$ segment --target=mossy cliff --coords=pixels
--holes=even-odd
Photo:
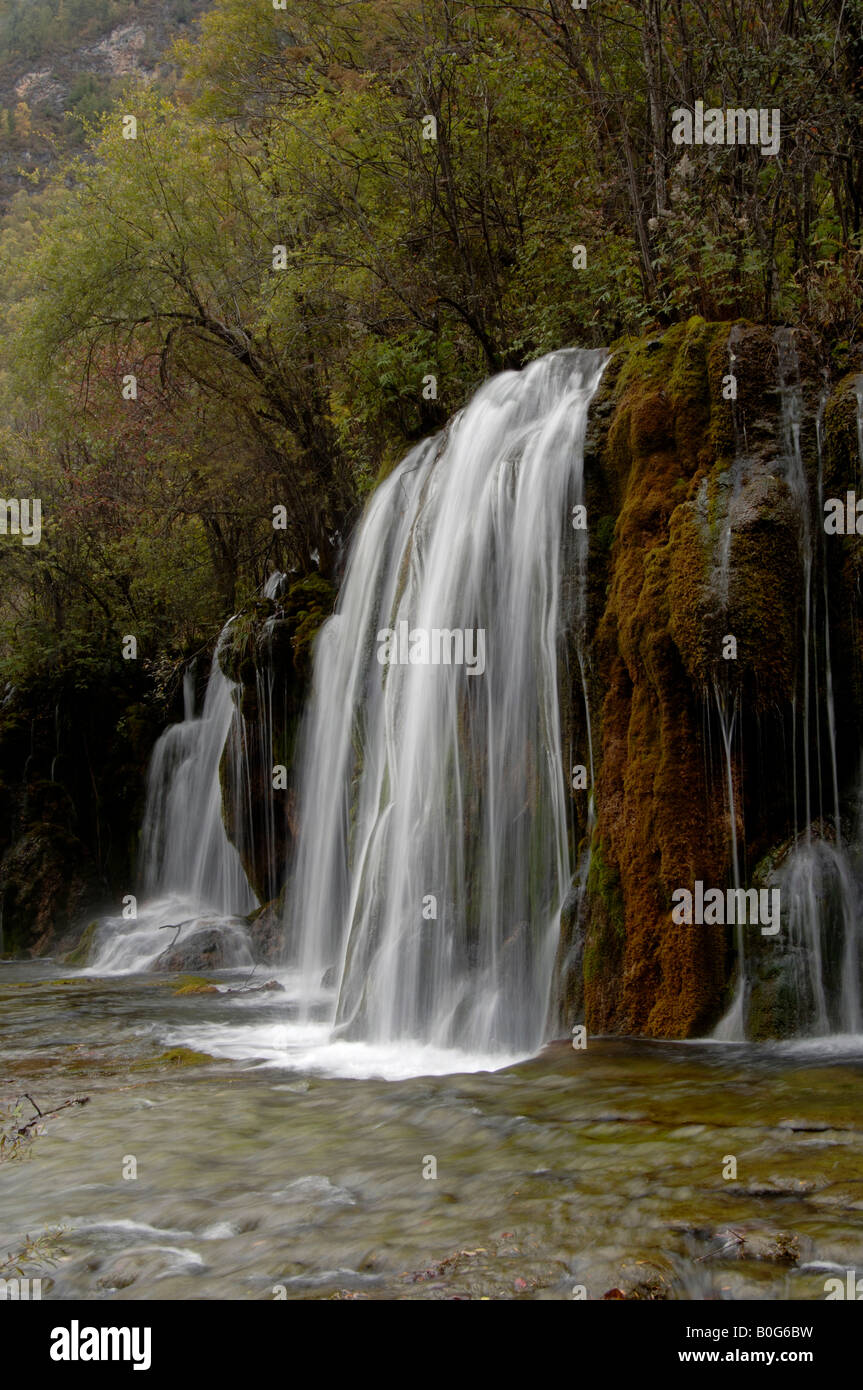
[[[239,686],[235,694],[236,711],[220,765],[224,825],[236,848],[250,883],[262,905],[273,902],[284,889],[285,875],[296,830],[296,791],[294,769],[296,739],[311,672],[313,642],[320,627],[332,611],[336,592],[327,580],[315,573],[298,579],[283,578],[272,597],[255,598],[231,623],[217,654],[223,672]],[[274,775],[274,768],[285,768],[284,777]]]
[[[589,672],[596,779],[589,873],[577,923],[565,914],[560,988],[566,1024],[583,1019],[591,1030],[675,1037],[701,1034],[718,1019],[727,1000],[735,958],[728,928],[672,924],[672,892],[698,881],[723,888],[732,882],[732,845],[723,726],[730,748],[739,875],[746,884],[758,859],[789,834],[801,809],[787,776],[795,739],[792,717],[801,682],[804,584],[802,558],[820,545],[820,517],[805,510],[817,494],[816,421],[824,392],[823,355],[808,337],[746,324],[710,324],[696,318],[654,338],[619,344],[613,352],[591,412],[586,451],[587,495],[590,523],[589,616],[584,659]],[[859,661],[859,631],[852,632],[857,554],[853,542],[836,581],[837,644],[847,635]],[[781,387],[796,389],[804,423],[800,430],[801,493],[789,476],[787,420]],[[569,661],[570,697],[564,710],[565,759],[586,742],[582,690]],[[852,448],[846,385],[827,404],[827,435],[832,451]],[[586,792],[574,794],[573,849],[584,854],[588,829]],[[851,669],[837,696],[840,724],[850,725],[859,702]],[[836,482],[857,477],[847,457],[836,464]]]

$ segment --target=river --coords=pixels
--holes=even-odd
[[[662,1043],[643,1040],[589,1039],[584,1051],[557,1041],[532,1058],[487,1072],[482,1059],[319,1040],[312,1026],[295,1022],[289,992],[176,995],[176,981],[153,975],[95,978],[36,961],[0,965],[0,1093],[7,1098],[27,1092],[43,1111],[77,1095],[90,1100],[49,1120],[26,1161],[3,1164],[0,1186],[0,1251],[15,1249],[24,1236],[62,1227],[58,1264],[43,1269],[43,1297],[97,1299],[559,1299],[612,1297],[824,1299],[826,1279],[863,1264],[863,1132],[858,1105],[863,1039],[786,1044]],[[239,987],[247,975],[215,975],[220,988]]]

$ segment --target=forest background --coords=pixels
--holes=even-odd
[[[0,0],[0,495],[42,500],[40,544],[0,536],[0,793],[9,793],[0,824],[0,854],[28,827],[49,823],[86,849],[94,879],[107,887],[126,875],[145,758],[166,718],[179,716],[182,672],[195,653],[208,654],[227,616],[252,600],[274,568],[299,584],[298,620],[328,611],[349,536],[371,487],[420,438],[441,427],[487,376],[565,345],[610,345],[696,316],[805,326],[840,372],[854,361],[863,305],[863,0],[589,0],[582,10],[563,0],[289,0],[282,11],[269,0]],[[683,148],[671,143],[673,109],[704,104],[781,111],[781,151],[766,159],[754,145]],[[22,751],[47,741],[51,768],[18,794]],[[136,637],[137,661],[122,656],[128,635]]]

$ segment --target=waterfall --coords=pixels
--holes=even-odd
[[[732,885],[735,890],[741,887],[737,816],[734,777],[733,746],[738,714],[738,695],[734,695],[730,713],[724,695],[717,682],[714,686],[714,696],[719,719],[723,746],[731,852]],[[735,944],[737,955],[737,977],[731,1005],[716,1028],[714,1036],[722,1040],[739,1040],[745,1037],[748,984],[744,925],[739,921],[735,928]]]
[[[824,626],[825,664],[825,689],[833,805],[834,826],[837,843],[842,842],[835,707],[830,634],[830,608],[828,574],[824,549],[825,537],[822,525],[819,529],[819,538],[822,572],[822,595]],[[816,418],[816,438],[818,467],[817,484],[817,513],[820,519],[824,517],[824,420],[826,396],[823,392]],[[863,441],[860,430],[863,408],[858,394],[858,446],[861,459],[863,459]]]
[[[219,765],[234,712],[233,686],[219,668],[218,649],[213,661],[200,717],[188,716],[180,723],[169,726],[155,745],[148,776],[147,805],[141,833],[140,876],[143,893],[150,898],[171,894],[218,913],[242,915],[258,905],[245,877],[236,849],[229,843],[223,824]]]
[[[220,670],[218,652],[231,624],[225,626],[213,658],[201,715],[195,716],[194,673],[190,667],[183,676],[184,720],[165,729],[154,747],[148,774],[146,807],[141,832],[138,891],[143,900],[133,917],[110,917],[100,925],[91,967],[103,973],[145,969],[177,938],[164,929],[169,926],[188,928],[186,936],[205,925],[224,927],[238,964],[250,959],[242,926],[236,921],[257,906],[236,850],[225,834],[219,766],[234,714],[233,685]]]
[[[786,957],[783,966],[789,991],[795,1002],[800,1032],[816,1034],[861,1032],[860,982],[858,937],[861,908],[859,884],[844,849],[805,835],[797,842],[780,874],[780,885],[785,903]]]
[[[252,1040],[226,1031],[218,1046],[336,1054],[346,1066],[416,1067],[418,1049],[435,1070],[489,1064],[535,1052],[555,1030],[554,992],[563,905],[576,909],[570,954],[577,949],[595,819],[585,517],[584,440],[589,406],[603,373],[604,353],[566,349],[488,381],[440,435],[417,446],[374,492],[352,542],[337,608],[317,636],[312,683],[294,761],[298,793],[290,808],[291,842],[276,817],[289,814],[269,784],[289,720],[271,648],[287,638],[279,603],[287,577],[274,574],[264,590],[274,615],[245,629],[230,619],[219,640],[200,713],[193,668],[184,674],[184,719],[164,732],[153,751],[142,831],[137,919],[113,918],[100,929],[93,966],[103,972],[148,968],[170,943],[165,926],[190,934],[215,925],[234,943],[235,964],[249,958],[244,918],[258,903],[242,865],[268,904],[273,927],[284,904],[286,1022]],[[766,942],[737,922],[734,992],[715,1038],[744,1040],[758,989],[798,1033],[860,1032],[863,1020],[859,935],[861,918],[860,827],[843,834],[827,569],[823,528],[823,396],[809,434],[792,338],[779,334],[779,390],[781,414],[778,466],[795,508],[802,577],[800,655],[792,706],[786,841],[766,870],[782,893],[782,934]],[[745,825],[751,712],[728,671],[713,681],[729,832],[729,879],[738,891],[751,877]],[[571,849],[570,756],[564,757],[560,703],[577,708],[589,778],[585,837],[575,866]],[[735,537],[730,509],[715,543],[715,593],[726,611],[731,603]],[[738,451],[726,481],[730,508],[762,461]],[[244,673],[239,687],[220,668],[220,648],[243,633],[234,653],[224,650],[225,669]],[[863,392],[858,392],[858,436],[863,467]]]
[[[801,597],[802,626],[797,691],[792,701],[791,801],[795,831],[772,876],[781,890],[782,928],[770,967],[776,995],[792,1030],[800,1034],[857,1033],[863,1028],[859,940],[863,906],[859,869],[842,834],[831,643],[829,592],[823,529],[823,394],[814,418],[815,488],[811,485],[801,442],[804,408],[797,355],[790,332],[780,330],[777,336],[781,417],[781,465],[798,518],[803,591]],[[737,926],[737,982],[731,1006],[713,1034],[717,1038],[742,1041],[747,1035],[748,997],[759,962],[753,962],[745,951],[743,930]],[[729,801],[734,815],[729,733],[724,710],[720,708]],[[732,818],[733,886],[739,887],[738,847]],[[863,402],[858,391],[858,442],[863,465]]]
[[[803,770],[803,827],[779,875],[785,906],[788,958],[786,965],[801,1031],[815,1033],[855,1033],[861,1030],[859,951],[860,889],[841,834],[830,634],[830,611],[823,527],[818,525],[819,544],[814,545],[809,483],[801,449],[802,398],[797,357],[789,334],[780,339],[780,377],[784,450],[789,487],[798,505],[804,578],[801,699]],[[816,500],[819,520],[823,516],[822,401],[814,422],[817,461]],[[826,711],[822,712],[819,666],[823,662]],[[815,564],[822,565],[821,594],[814,581]],[[834,844],[828,840],[827,814],[832,811]],[[828,748],[829,780],[825,777],[823,744]],[[799,801],[795,786],[795,815]]]
[[[377,1043],[417,1042],[490,1054],[534,1051],[547,1037],[549,997],[562,905],[571,885],[565,769],[562,760],[558,686],[561,556],[573,506],[583,502],[583,445],[588,405],[602,373],[603,354],[569,349],[489,380],[440,436],[417,446],[373,496],[355,539],[336,613],[319,634],[312,696],[301,739],[298,850],[285,921],[292,961],[301,972],[305,1018],[322,1020],[340,1036]],[[425,633],[464,633],[465,650],[484,651],[484,666],[421,660]]]

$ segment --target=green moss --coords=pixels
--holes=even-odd
[[[293,626],[292,648],[295,668],[299,674],[305,678],[310,674],[312,647],[318,632],[323,624],[333,611],[336,599],[336,591],[330,582],[318,574],[311,574],[292,584],[288,592],[286,609]]]
[[[331,610],[334,602],[335,590],[330,581],[317,572],[313,572],[290,584],[288,591],[288,601],[286,605],[290,611],[295,611],[299,608],[312,605],[322,609]]]
[[[71,978],[51,979],[32,981],[22,981],[3,983],[3,989],[52,989],[60,987],[92,987],[100,983],[97,979],[76,977]]]
[[[591,857],[587,886],[589,894],[600,899],[605,906],[607,918],[621,938],[625,935],[625,918],[619,869],[607,863],[603,855],[603,848],[601,842],[597,842]]]
[[[772,507],[768,499],[758,519],[750,526],[734,533],[731,557],[731,580],[729,594],[729,629],[738,636],[738,678],[749,677],[755,703],[763,709],[793,698],[796,676],[798,605],[797,596],[802,592],[802,575],[793,519],[790,514],[783,516],[784,491],[776,481],[771,489],[777,499]]]
[[[661,386],[669,381],[678,347],[686,334],[687,326],[680,323],[661,336],[655,334],[636,339],[623,339],[621,349],[626,356],[616,384],[616,393],[619,400],[634,383],[639,390]]]
[[[601,940],[594,937],[587,945],[584,952],[582,970],[585,984],[594,985],[601,977],[605,958]]]
[[[158,1056],[139,1060],[131,1064],[131,1070],[139,1070],[150,1069],[164,1066],[179,1067],[192,1067],[211,1063],[214,1059],[209,1055],[183,1047],[175,1047],[164,1052]]]
[[[61,963],[77,967],[83,967],[88,963],[93,944],[94,936],[99,926],[98,920],[94,920],[86,927],[74,948],[64,955],[60,957]]]
[[[695,318],[661,335],[627,344],[612,396],[606,404],[612,411],[605,437],[593,449],[617,513],[607,594],[595,641],[604,695],[601,711],[597,843],[589,876],[583,971],[586,1020],[591,1030],[640,1032],[662,1036],[687,1036],[715,1009],[722,983],[723,939],[706,932],[696,938],[671,929],[669,901],[672,888],[693,878],[693,869],[722,876],[726,851],[721,801],[706,794],[699,694],[719,653],[709,591],[714,539],[706,517],[706,478],[715,470],[714,492],[718,489],[731,413],[721,394],[730,326]],[[722,506],[716,499],[716,533]]]
[[[215,994],[219,992],[212,982],[203,977],[197,976],[182,976],[173,984],[172,993],[179,996],[198,994]]]
[[[854,485],[859,465],[858,454],[857,416],[858,408],[856,391],[860,380],[856,373],[843,378],[831,394],[825,408],[825,421],[827,444],[824,481],[825,487],[825,496],[844,496],[846,490]]]
[[[689,676],[699,684],[705,684],[711,667],[715,662],[715,634],[711,634],[705,609],[707,583],[711,560],[711,552],[699,525],[695,503],[687,503],[676,508],[671,519],[669,531],[669,568],[668,573],[669,629]]]
[[[599,550],[605,552],[610,552],[614,541],[616,518],[612,515],[602,515],[594,526],[592,535],[594,543]]]

